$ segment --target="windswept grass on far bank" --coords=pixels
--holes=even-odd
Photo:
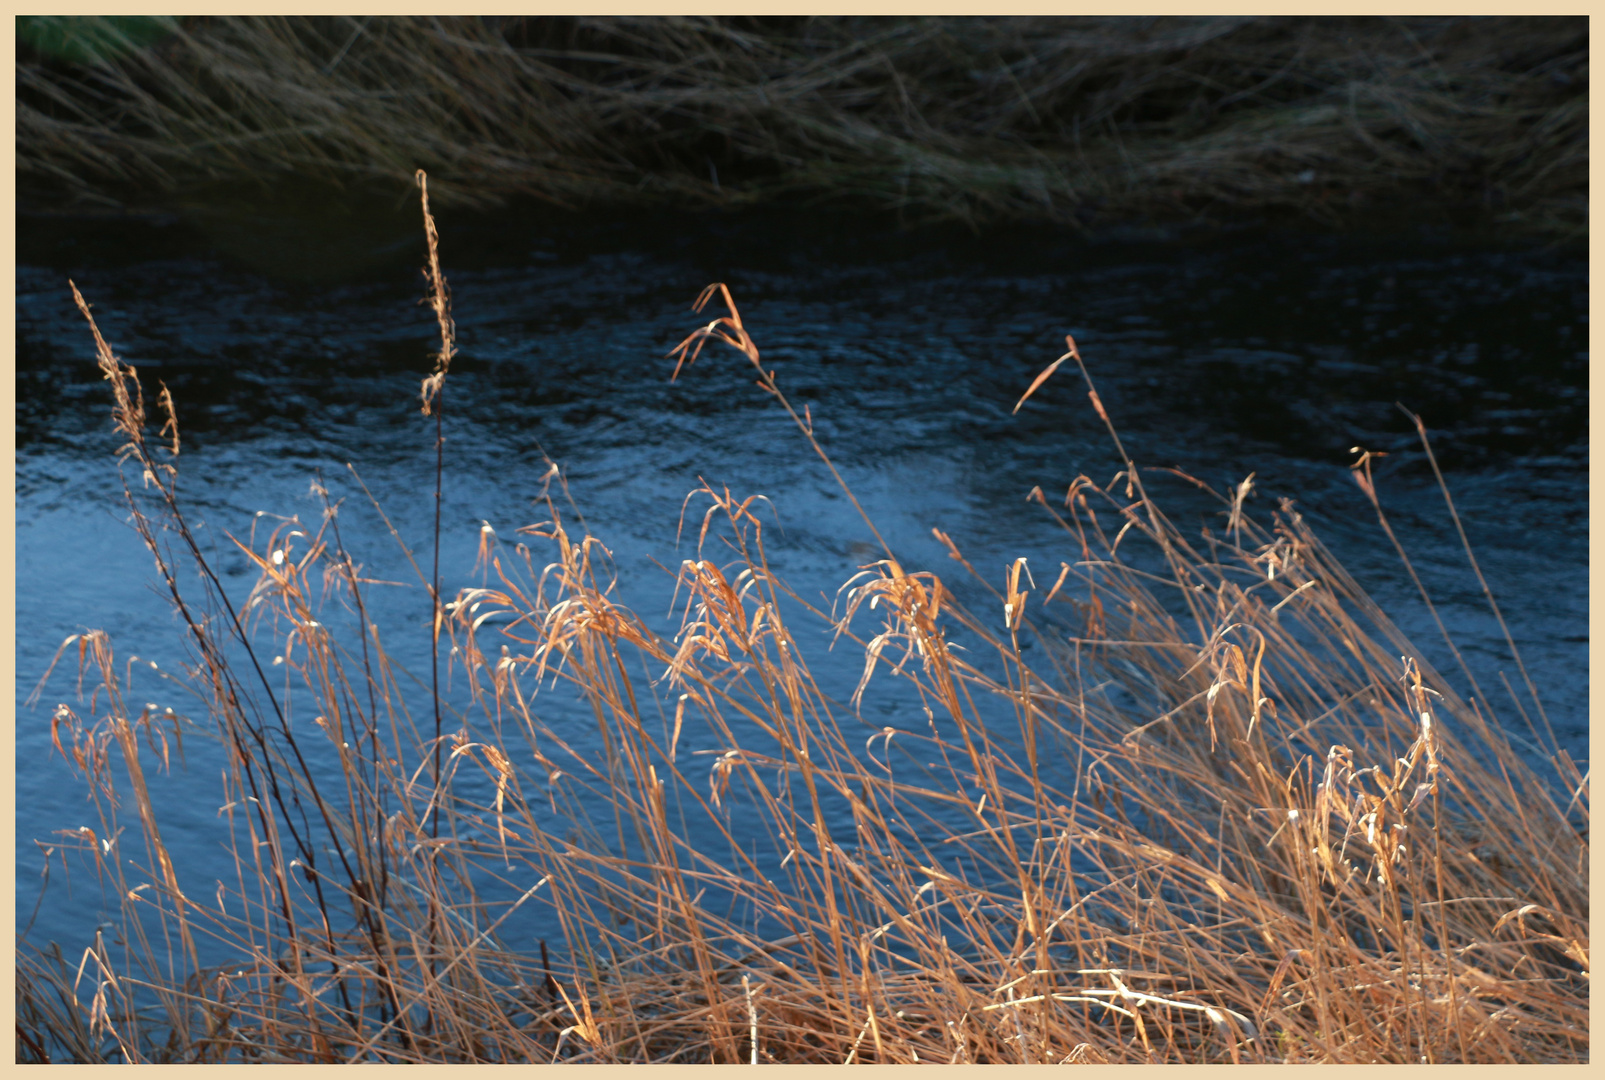
[[[1583,18],[1034,17],[584,18],[565,17],[77,19],[33,16],[19,25],[17,166],[25,198],[125,202],[282,178],[398,189],[427,167],[443,200],[483,203],[521,194],[568,206],[738,204],[780,198],[829,198],[882,207],[912,220],[1026,218],[1082,223],[1284,210],[1329,221],[1404,207],[1554,234],[1581,234],[1587,223],[1587,20]]]
[[[117,358],[89,319],[99,364],[110,385],[132,520],[190,637],[195,720],[225,748],[216,837],[237,863],[228,880],[190,882],[147,783],[189,720],[131,702],[114,643],[92,631],[64,645],[90,694],[53,712],[56,746],[82,769],[99,821],[56,838],[95,867],[122,917],[77,956],[24,945],[18,958],[17,1057],[31,1061],[1226,1062],[1583,1062],[1589,1059],[1588,780],[1555,744],[1531,682],[1501,696],[1467,670],[1470,698],[1453,691],[1286,503],[1263,525],[1243,512],[1249,484],[1220,496],[1220,526],[1187,536],[1166,516],[1149,485],[1198,481],[1125,462],[1107,485],[1084,476],[1032,500],[1065,528],[1060,566],[974,567],[946,534],[947,568],[906,566],[889,547],[853,571],[827,613],[791,592],[769,564],[764,500],[708,485],[692,494],[684,526],[696,553],[676,568],[677,604],[667,626],[637,615],[552,465],[542,519],[504,539],[483,528],[476,585],[447,600],[425,552],[411,553],[423,597],[421,625],[375,626],[365,599],[374,585],[341,538],[340,516],[379,509],[326,493],[323,516],[236,541],[259,573],[249,596],[229,595],[192,532],[176,487],[180,434],[165,388],[148,414],[137,372]],[[727,380],[728,352],[685,369],[710,341],[731,345],[764,392],[797,423],[799,449],[836,468],[720,286],[700,298],[725,310],[677,348],[676,376]],[[430,220],[430,293],[442,344],[423,390],[426,411],[449,416],[454,332]],[[401,669],[385,645],[428,628],[441,680]],[[829,639],[861,678],[856,692],[833,697],[814,677]],[[865,689],[901,695],[874,725],[858,714]],[[594,730],[551,723],[564,701],[581,702]],[[1518,754],[1500,719],[1542,749],[1547,761]],[[978,582],[979,607],[959,603],[953,575]],[[1375,503],[1367,455],[1354,472]],[[1082,367],[1095,414],[1110,420]]]

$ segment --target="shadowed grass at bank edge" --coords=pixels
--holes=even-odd
[[[968,563],[961,538],[939,533],[947,569],[905,565],[884,542],[847,578],[829,611],[795,595],[769,566],[766,500],[708,485],[689,496],[674,616],[662,628],[631,610],[603,538],[591,535],[552,464],[539,520],[507,539],[482,529],[475,586],[445,597],[424,552],[413,563],[433,624],[434,679],[393,663],[385,644],[430,626],[371,622],[364,554],[344,546],[340,514],[382,513],[353,474],[346,501],[320,483],[322,519],[249,532],[236,542],[257,573],[248,596],[227,593],[177,491],[181,433],[165,386],[146,399],[136,372],[113,354],[78,295],[111,396],[129,511],[190,642],[193,716],[140,707],[126,695],[127,644],[89,630],[62,647],[85,692],[51,718],[54,745],[82,771],[97,819],[54,842],[93,866],[118,914],[79,956],[21,943],[17,973],[17,1055],[29,1061],[1354,1062],[1588,1061],[1588,779],[1557,745],[1530,678],[1500,694],[1468,668],[1458,694],[1325,548],[1290,502],[1261,522],[1244,512],[1249,483],[1219,495],[1222,522],[1191,537],[1170,521],[1149,485],[1203,484],[1174,470],[1140,468],[1119,438],[1075,344],[1030,386],[1079,376],[1124,465],[1106,485],[1084,476],[1033,501],[1063,527],[1063,561],[1051,576]],[[172,858],[148,780],[187,736],[221,744],[217,839],[236,859],[231,880],[196,884]],[[696,302],[707,322],[676,350],[675,376],[757,385],[828,469],[876,539],[881,536],[761,353],[729,290],[713,285]],[[450,416],[454,327],[426,198],[430,296],[441,339],[424,411]],[[831,641],[863,658],[858,690],[844,701],[822,690],[811,669]],[[596,730],[584,743],[542,718],[553,696],[584,702]],[[900,694],[899,727],[867,727],[857,708],[869,688]],[[962,605],[942,575],[973,577],[982,603]],[[1353,472],[1390,537],[1364,453]]]
[[[736,205],[781,199],[821,199],[884,208],[911,220],[1045,219],[1076,225],[1273,211],[1337,222],[1376,214],[1432,217],[1558,236],[1581,236],[1587,221],[1587,19],[1554,17],[549,18],[517,17],[71,18],[38,16],[19,19],[17,159],[20,190],[28,203],[98,206],[205,201],[241,187],[296,182],[399,193],[419,165],[429,169],[440,202],[486,205],[525,195],[567,207]]]

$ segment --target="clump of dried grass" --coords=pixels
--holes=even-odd
[[[193,687],[230,755],[220,799],[239,874],[212,893],[185,889],[143,778],[178,720],[131,710],[107,636],[91,632],[71,644],[96,688],[86,716],[63,704],[52,722],[58,745],[89,779],[101,826],[75,837],[120,899],[123,923],[76,957],[24,951],[18,967],[19,1058],[87,1061],[1508,1062],[1588,1059],[1587,780],[1557,751],[1547,778],[1513,750],[1481,692],[1467,702],[1433,671],[1286,503],[1266,528],[1243,513],[1244,488],[1221,499],[1227,529],[1189,540],[1165,517],[1131,459],[1108,486],[1079,477],[1054,512],[1066,527],[1066,563],[1045,592],[1016,560],[983,608],[967,609],[935,570],[906,568],[889,549],[844,585],[836,612],[815,611],[770,570],[761,500],[702,487],[696,554],[678,568],[678,627],[661,632],[624,605],[602,540],[571,527],[565,488],[548,486],[547,517],[509,544],[482,532],[482,583],[436,608],[462,683],[450,698],[401,672],[387,655],[333,503],[314,527],[294,521],[239,542],[260,573],[252,594],[236,607],[207,569],[174,491],[177,429],[165,391],[167,452],[150,438],[137,377],[94,333],[124,450],[144,480],[128,502],[198,652]],[[828,466],[808,413],[794,413],[725,290],[709,288],[728,308],[676,350],[683,366],[711,339],[736,347]],[[809,626],[863,647],[859,692],[845,705],[815,682]],[[890,678],[909,721],[874,732],[852,714],[860,694]],[[596,725],[588,743],[552,726],[545,702],[566,693],[585,703]],[[559,954],[510,945],[504,929],[534,912]],[[431,281],[447,358],[453,345],[438,268]],[[121,818],[132,805],[146,861],[135,865]],[[198,565],[207,596],[193,604],[180,563]],[[441,715],[456,729],[433,738],[417,720]],[[1028,662],[1021,639],[1039,641],[1046,662]],[[938,532],[963,571],[988,581]]]
[[[28,52],[18,61],[18,168],[24,191],[123,200],[131,191],[181,191],[210,180],[233,185],[292,174],[340,184],[405,184],[418,166],[430,169],[442,198],[482,202],[520,193],[575,207],[593,203],[726,204],[795,196],[863,200],[915,219],[1024,217],[1086,222],[1128,215],[1283,209],[1334,220],[1403,199],[1552,231],[1579,231],[1587,222],[1587,20],[1556,18],[954,18],[295,18],[173,18],[160,45],[145,45],[150,27],[95,26],[96,62],[71,65]],[[31,35],[52,40],[69,32],[39,17]]]

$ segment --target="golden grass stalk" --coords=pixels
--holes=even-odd
[[[1226,529],[1188,538],[1165,515],[1131,456],[1107,486],[1079,476],[1061,501],[1031,496],[1065,527],[1065,560],[1045,594],[1019,559],[994,583],[942,532],[935,535],[990,599],[968,607],[934,569],[906,569],[890,548],[848,580],[828,613],[792,594],[769,566],[763,500],[704,485],[695,554],[677,568],[676,626],[661,631],[627,607],[602,540],[573,528],[560,471],[550,470],[544,516],[509,544],[482,530],[479,584],[442,606],[459,690],[432,691],[389,658],[332,501],[315,527],[292,520],[237,542],[260,572],[252,594],[234,606],[190,537],[171,468],[149,441],[137,376],[94,334],[124,451],[147,481],[128,502],[198,652],[192,688],[229,754],[219,811],[238,868],[234,880],[198,890],[169,856],[144,774],[183,718],[130,713],[110,641],[97,631],[75,641],[89,703],[56,710],[54,736],[88,781],[100,826],[72,837],[120,899],[122,923],[77,956],[24,949],[19,966],[19,1057],[78,1061],[1577,1062],[1588,1060],[1588,781],[1560,750],[1538,763],[1515,752],[1486,699],[1455,694],[1286,503],[1262,526],[1242,510],[1248,484],[1220,498]],[[709,288],[729,309],[676,350],[685,362],[711,339],[737,348],[834,474],[828,454],[786,400],[726,289]],[[863,678],[844,704],[812,672],[822,630],[863,649]],[[868,691],[900,699],[897,726],[869,727],[855,709]],[[203,571],[203,607],[190,603],[167,536]],[[595,725],[584,737],[552,720],[563,701],[580,702]],[[439,739],[419,731],[419,714],[450,719]],[[129,860],[131,804],[147,859]]]

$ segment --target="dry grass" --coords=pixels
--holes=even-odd
[[[432,172],[441,199],[475,203],[526,194],[567,206],[628,203],[714,205],[806,196],[863,201],[915,219],[1047,218],[1076,224],[1129,216],[1286,210],[1334,221],[1401,202],[1551,232],[1576,233],[1587,227],[1587,20],[1579,18],[198,18],[82,25],[37,16],[21,35],[40,46],[18,59],[18,171],[24,192],[118,202],[142,191],[180,197],[209,181],[228,186],[291,176],[400,189],[420,166]]]
[[[75,839],[121,900],[122,924],[76,958],[25,950],[18,963],[18,1057],[75,1061],[1580,1062],[1588,1060],[1587,781],[1560,752],[1542,777],[1513,749],[1480,690],[1465,701],[1427,665],[1286,503],[1266,527],[1242,512],[1246,486],[1221,498],[1225,531],[1188,539],[1165,517],[1131,459],[1108,486],[1080,476],[1062,501],[1033,494],[1065,527],[1065,564],[1051,585],[1012,563],[985,606],[967,610],[934,570],[905,568],[889,549],[843,585],[835,612],[813,610],[770,571],[761,501],[705,486],[687,502],[697,555],[678,567],[677,628],[660,632],[624,605],[603,541],[580,530],[554,465],[543,520],[507,543],[483,531],[477,586],[436,607],[457,690],[435,693],[390,661],[336,511],[239,542],[260,571],[250,596],[232,605],[192,540],[175,489],[176,424],[151,436],[137,377],[94,332],[127,462],[142,476],[128,502],[195,647],[194,691],[228,752],[220,826],[237,857],[236,879],[186,893],[144,779],[184,725],[128,704],[111,642],[98,631],[69,642],[94,693],[55,715],[57,745],[83,769],[101,819]],[[808,413],[795,414],[728,296],[715,286],[700,298],[728,308],[676,350],[683,367],[712,339],[736,347],[828,466]],[[808,667],[823,628],[863,650],[863,681],[846,704],[823,690]],[[900,694],[902,723],[875,731],[854,714],[861,694]],[[439,402],[453,339],[431,243],[442,350],[432,400]],[[554,729],[548,701],[586,706],[595,732]],[[544,929],[539,951],[503,939],[533,918]],[[943,534],[958,571],[988,582]],[[1536,710],[1531,737],[1553,748]]]

